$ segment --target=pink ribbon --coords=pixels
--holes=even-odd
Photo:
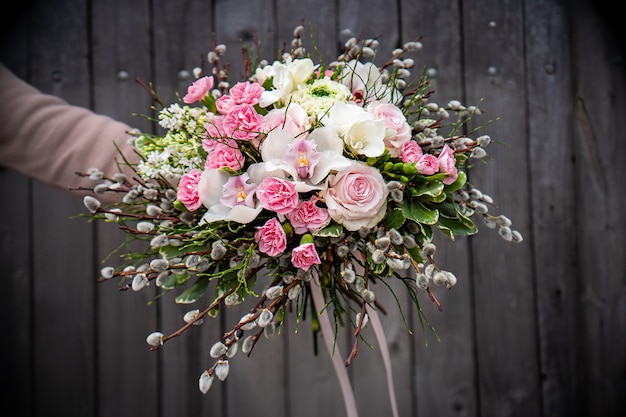
[[[313,282],[310,286],[314,303],[319,317],[320,326],[325,343],[333,364],[342,391],[347,417],[358,417],[358,412],[354,395],[345,365],[341,356],[333,353],[334,337],[334,332],[327,314],[325,307],[325,303],[318,275],[314,272],[313,277]],[[380,348],[386,375],[389,394],[393,416],[398,417],[398,413],[393,380],[391,362],[388,348],[381,321],[376,310],[372,308],[368,313],[378,343]],[[334,350],[339,350],[336,346]]]

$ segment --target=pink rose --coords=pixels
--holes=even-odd
[[[329,176],[325,196],[325,200],[330,216],[350,231],[355,231],[363,227],[371,227],[378,223],[385,216],[387,197],[389,192],[382,176],[377,169],[366,164],[353,160],[350,165],[334,174]]]
[[[287,180],[274,177],[267,177],[258,185],[256,194],[263,208],[281,214],[285,214],[290,212],[296,208],[299,200],[297,191],[295,189],[295,184],[292,182]]]
[[[223,125],[228,137],[229,136],[235,139],[248,140],[255,138],[262,129],[264,122],[263,116],[257,113],[253,106],[246,104],[240,104],[232,107],[229,112],[224,116]]]
[[[183,102],[187,104],[191,104],[195,102],[203,99],[209,92],[213,86],[214,82],[213,77],[209,76],[205,76],[200,78],[195,81],[189,86],[187,90],[187,94],[183,98]]]
[[[282,253],[286,247],[287,239],[286,233],[279,221],[275,218],[271,218],[262,226],[260,226],[255,234],[255,239],[259,246],[259,251],[260,251],[270,256],[274,257]]]
[[[418,162],[423,155],[423,150],[417,142],[411,140],[406,142],[401,145],[400,152],[400,156],[401,160],[405,163],[409,163]]]
[[[430,154],[426,154],[419,159],[416,164],[417,171],[421,174],[426,175],[432,175],[438,172],[439,168],[439,163],[438,158]]]
[[[443,149],[438,158],[439,164],[439,171],[448,175],[446,179],[442,182],[447,185],[452,184],[456,180],[458,176],[458,172],[456,166],[456,161],[453,150],[446,144]]]
[[[389,151],[392,157],[396,157],[400,156],[400,149],[402,145],[411,139],[411,128],[406,119],[401,109],[394,105],[389,103],[379,102],[371,102],[367,107],[367,111],[371,114],[378,120],[382,119],[386,128],[386,133],[384,141],[386,147]]]
[[[177,193],[177,199],[182,202],[187,209],[191,211],[197,210],[202,204],[202,203],[199,197],[198,186],[202,172],[200,169],[193,169],[183,175],[179,181]]]
[[[314,264],[322,264],[316,249],[314,243],[306,243],[300,245],[292,250],[292,255],[291,262],[296,268],[300,268],[306,271]]]
[[[330,221],[330,216],[327,209],[320,207],[316,205],[317,198],[314,196],[311,200],[302,202],[299,203],[295,210],[287,214],[287,216],[297,234],[303,234],[307,232],[314,232],[325,226]]]
[[[239,149],[235,141],[229,141],[233,143],[225,143],[214,141],[216,144],[208,155],[206,161],[205,168],[218,169],[227,167],[232,169],[235,171],[240,171],[244,165],[244,157],[242,153]]]

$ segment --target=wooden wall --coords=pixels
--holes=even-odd
[[[479,102],[497,122],[484,131],[503,144],[490,146],[493,161],[472,171],[472,179],[495,200],[526,238],[520,245],[508,244],[482,225],[479,235],[450,244],[440,238],[438,257],[460,280],[452,291],[438,291],[443,313],[424,298],[422,305],[442,340],[421,332],[415,311],[411,310],[412,335],[408,335],[389,297],[384,299],[391,313],[383,318],[391,352],[400,416],[519,417],[623,416],[626,408],[626,305],[625,228],[619,216],[626,204],[623,118],[626,114],[625,55],[613,11],[583,0],[400,0],[387,2],[363,0],[56,0],[19,3],[16,13],[3,12],[0,58],[10,69],[40,89],[149,131],[146,120],[131,115],[147,111],[151,100],[133,80],[151,81],[167,102],[190,83],[189,73],[212,46],[213,37],[228,47],[227,56],[235,72],[240,68],[240,46],[255,34],[263,41],[262,54],[270,60],[303,17],[313,25],[319,46],[328,60],[337,54],[341,28],[380,39],[382,56],[403,42],[423,34],[418,64],[434,71],[437,102],[458,98],[469,104]],[[202,396],[196,385],[201,372],[210,365],[209,348],[239,311],[187,333],[157,352],[148,352],[144,337],[153,330],[176,330],[184,310],[167,298],[148,306],[151,293],[119,293],[114,286],[94,283],[103,259],[120,239],[117,231],[109,225],[94,225],[70,217],[85,211],[80,198],[6,170],[0,170],[1,370],[5,408],[16,407],[20,416],[134,417],[345,416],[340,390],[328,356],[312,354],[312,337],[304,323],[295,335],[293,321],[287,323],[287,332],[258,345],[251,357],[235,357],[228,379]],[[362,417],[391,416],[380,352],[363,347],[349,369]],[[349,341],[339,344],[345,357]]]

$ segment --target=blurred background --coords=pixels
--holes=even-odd
[[[261,56],[271,62],[291,39],[294,26],[311,24],[322,59],[330,61],[343,49],[342,29],[380,41],[379,58],[386,61],[393,49],[418,36],[425,47],[415,56],[417,75],[423,68],[432,76],[435,93],[432,100],[444,105],[451,98],[478,105],[486,112],[478,123],[500,118],[482,131],[497,142],[487,149],[493,158],[470,171],[470,179],[497,202],[496,211],[507,215],[526,239],[520,244],[510,244],[479,223],[480,234],[451,242],[442,235],[436,237],[438,262],[457,275],[458,283],[453,289],[436,291],[444,311],[440,311],[424,296],[420,305],[441,339],[421,327],[414,307],[403,292],[399,293],[412,334],[408,332],[392,296],[376,291],[388,314],[382,317],[391,355],[400,416],[491,417],[624,416],[626,406],[626,282],[624,225],[619,216],[625,204],[626,159],[620,150],[626,136],[620,124],[626,112],[626,79],[624,45],[616,10],[599,2],[580,0],[399,0],[391,2],[356,0],[53,0],[20,2],[11,13],[3,11],[0,61],[36,88],[150,132],[156,127],[135,114],[149,113],[151,98],[134,80],[152,83],[164,102],[172,102],[193,80],[192,69],[206,62],[206,55],[216,43],[225,43],[233,81],[243,72],[241,48],[259,39]],[[155,292],[119,292],[114,283],[96,284],[102,261],[122,240],[114,226],[70,218],[86,211],[80,197],[0,168],[0,266],[4,299],[0,303],[2,393],[5,407],[12,406],[20,416],[141,417],[346,416],[339,384],[321,339],[317,356],[308,323],[288,320],[282,334],[258,344],[250,357],[239,355],[232,360],[230,375],[203,396],[198,389],[198,377],[212,363],[208,349],[243,313],[237,309],[189,331],[155,352],[149,352],[144,338],[155,329],[168,334],[181,326],[183,313],[193,306],[177,306],[169,294],[152,303]],[[349,371],[361,417],[391,416],[384,369],[373,332],[365,333],[373,348],[362,345]],[[353,341],[346,332],[339,340],[339,354],[346,356]]]

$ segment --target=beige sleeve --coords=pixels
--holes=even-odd
[[[128,140],[130,127],[109,117],[96,114],[88,109],[72,105],[55,96],[44,94],[17,77],[0,63],[0,167],[11,169],[58,188],[66,190],[79,185],[94,187],[95,182],[76,176],[75,171],[83,172],[93,167],[98,168],[109,175],[117,172],[116,160],[120,160],[114,141],[132,161],[134,154]]]

